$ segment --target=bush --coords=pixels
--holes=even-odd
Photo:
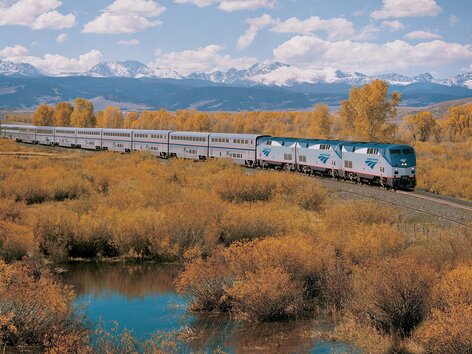
[[[212,310],[225,311],[230,310],[239,318],[255,321],[271,321],[302,316],[305,311],[311,309],[315,306],[342,306],[350,294],[350,278],[343,261],[337,258],[332,249],[314,244],[313,238],[306,236],[284,236],[246,242],[235,242],[225,249],[219,248],[205,259],[199,257],[191,259],[177,281],[177,290],[188,297],[191,308],[195,310]]]
[[[415,328],[426,317],[434,274],[430,268],[407,259],[389,259],[374,264],[368,268],[359,269],[354,283],[354,301],[353,308],[360,320],[366,321],[383,333],[388,333],[404,337],[409,336]]]
[[[472,353],[472,304],[467,305],[461,305],[451,306],[445,310],[433,309],[431,318],[420,327],[415,335],[415,339],[422,345],[426,353],[445,354],[457,354]]]
[[[275,235],[280,235],[290,230],[292,226],[297,229],[300,225],[291,225],[295,215],[296,211],[284,205],[273,203],[259,203],[244,203],[236,205],[229,205],[226,209],[221,221],[221,235],[220,240],[227,245],[235,241],[244,240],[250,240]],[[297,221],[303,217],[296,217]]]
[[[243,202],[268,201],[274,196],[276,189],[276,185],[274,181],[275,172],[265,174],[261,173],[256,173],[250,175],[235,171],[231,171],[222,177],[215,185],[215,190],[223,200],[239,203]]]
[[[36,248],[32,231],[30,227],[0,221],[0,257],[8,263],[22,259],[25,256],[34,252]]]
[[[250,273],[243,279],[236,281],[227,293],[233,304],[233,310],[242,318],[249,320],[272,321],[282,320],[295,317],[303,311],[303,285],[295,282],[291,279],[291,275],[286,270],[279,268],[259,268],[254,273]]]
[[[74,294],[71,289],[56,282],[48,272],[31,264],[19,263],[7,265],[0,260],[0,320],[0,343],[10,346],[26,345],[37,346],[53,345],[54,341],[47,340],[54,334],[68,335],[75,334],[75,343],[80,347],[88,341],[88,332],[81,322],[81,318],[77,316],[73,305],[74,301]]]

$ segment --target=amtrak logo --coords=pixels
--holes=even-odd
[[[376,159],[368,159],[364,162],[372,169],[374,169],[374,168],[378,162],[378,160]]]
[[[268,148],[264,148],[262,151],[263,154],[267,157],[268,157],[271,151],[272,150]]]
[[[318,156],[319,160],[320,160],[324,163],[322,164],[326,164],[326,163],[328,160],[330,156],[329,154],[322,154]]]

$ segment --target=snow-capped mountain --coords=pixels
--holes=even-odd
[[[38,77],[43,76],[43,73],[30,64],[22,63],[15,63],[4,59],[0,59],[0,76],[8,76],[31,77]]]
[[[251,85],[288,86],[292,86],[297,84],[342,83],[350,85],[362,85],[373,81],[379,79],[386,81],[391,85],[400,86],[405,86],[416,83],[429,83],[442,85],[452,87],[454,86],[465,87],[472,89],[472,72],[458,75],[447,79],[436,79],[429,73],[424,73],[414,77],[410,77],[397,73],[392,73],[373,75],[367,75],[357,72],[345,72],[332,68],[308,69],[302,69],[278,62],[270,64],[255,64],[251,68],[244,70],[231,69],[225,72],[218,71],[211,73],[194,73],[185,78],[204,80],[220,84],[232,84],[243,83]]]
[[[178,73],[172,70],[168,70],[159,68],[151,68],[144,64],[138,61],[129,60],[124,62],[112,61],[106,61],[98,64],[82,75],[82,76],[86,76],[108,78],[112,77],[133,78],[173,78],[178,79],[182,78]]]
[[[0,59],[0,76],[21,77],[62,76],[75,76],[105,78],[143,78],[158,79],[162,78],[181,79],[193,79],[210,82],[215,84],[249,86],[257,85],[287,87],[300,84],[335,84],[362,85],[377,79],[386,80],[390,85],[401,86],[406,86],[417,83],[429,83],[452,87],[460,87],[472,89],[472,72],[458,75],[444,79],[436,79],[429,73],[424,73],[417,76],[411,77],[396,73],[392,73],[373,75],[368,75],[358,72],[346,72],[333,68],[299,68],[279,62],[269,63],[257,63],[246,69],[237,69],[233,68],[226,71],[217,71],[209,73],[194,73],[184,77],[174,70],[149,66],[135,60],[119,61],[105,61],[96,65],[86,72],[64,73],[57,75],[51,75],[40,70],[29,64],[23,63],[14,63],[10,61]]]
[[[453,86],[464,86],[470,88],[468,89],[472,89],[472,72],[468,72],[470,73],[460,74],[455,76],[444,80],[439,80],[440,83],[444,85],[452,87]]]
[[[239,70],[233,68],[225,72],[217,71],[210,73],[194,73],[186,77],[190,79],[197,79],[206,81],[210,81],[214,83],[223,84],[232,84],[240,82],[251,81],[251,79],[257,76],[271,73],[280,68],[288,67],[288,65],[278,62],[268,64],[255,64],[247,69],[243,69]]]

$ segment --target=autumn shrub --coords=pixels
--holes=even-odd
[[[243,202],[266,201],[270,200],[274,196],[276,189],[276,185],[273,179],[274,173],[266,173],[268,174],[258,173],[254,174],[234,173],[236,171],[231,171],[227,175],[222,177],[215,185],[215,189],[222,199],[231,202],[235,202],[239,203]]]
[[[443,275],[441,279],[435,284],[432,294],[432,308],[428,319],[418,330],[415,334],[415,338],[423,347],[427,353],[450,353],[454,354],[472,352],[472,265],[462,264]]]
[[[433,289],[432,303],[435,308],[441,309],[445,309],[448,307],[462,305],[472,305],[472,265],[462,264],[445,274],[437,283]]]
[[[401,215],[398,210],[388,207],[381,206],[370,201],[347,201],[349,202],[336,203],[324,211],[320,231],[320,237],[327,242],[331,243],[335,247],[337,251],[343,254],[349,259],[356,263],[364,263],[387,256],[393,256],[398,254],[403,248],[406,242],[406,237],[394,225]]]
[[[40,203],[48,200],[61,201],[67,199],[73,199],[85,194],[89,193],[89,186],[87,181],[79,174],[77,166],[54,166],[53,162],[44,159],[43,165],[36,162],[26,162],[23,168],[18,169],[13,166],[8,167],[8,171],[2,180],[0,180],[0,197],[13,197],[18,201],[24,201],[29,204]]]
[[[236,281],[228,291],[227,296],[229,296],[233,304],[232,310],[238,314],[239,318],[250,320],[271,321],[282,320],[295,317],[303,311],[303,285],[293,280],[291,274],[286,270],[279,268],[259,268],[254,272],[250,272],[242,279]]]
[[[472,352],[472,304],[464,305],[451,306],[444,310],[433,309],[430,319],[420,327],[415,335],[415,339],[422,345],[425,353],[444,354],[462,354]]]
[[[179,202],[163,206],[159,209],[159,218],[160,216],[159,228],[152,236],[150,242],[151,252],[157,254],[165,252],[165,247],[175,249],[174,257],[181,258],[186,250],[198,246],[202,247],[205,251],[209,252],[218,242],[220,230],[219,222],[223,211],[220,201],[203,191],[199,191],[189,190],[183,198]]]
[[[417,170],[418,188],[426,190],[431,192],[472,200],[472,176],[469,172],[472,168],[472,138],[466,141],[453,143],[449,142],[435,143],[418,143],[414,145],[417,153]]]
[[[450,353],[455,354],[472,352],[472,265],[468,264],[461,264],[443,275],[439,281],[435,284],[432,294],[432,308],[428,318],[415,334],[415,340],[419,342],[427,353]]]
[[[10,222],[0,221],[0,257],[7,262],[11,262],[22,259],[25,256],[34,252],[36,248],[32,231],[30,227],[16,224]]]
[[[109,227],[113,223],[112,211],[107,210],[107,213],[97,214],[86,213],[81,215],[69,210],[50,208],[47,213],[38,216],[34,229],[34,233],[40,249],[44,254],[59,260],[63,260],[68,257],[76,257],[93,258],[99,256],[112,256],[116,255],[116,251],[111,241],[111,233]]]
[[[23,203],[16,202],[15,198],[10,197],[8,198],[4,198],[0,199],[0,221],[4,221],[17,222],[23,218],[24,214],[24,207],[25,207]]]
[[[276,197],[287,203],[296,205],[306,210],[313,211],[320,211],[322,205],[325,201],[327,196],[326,190],[321,185],[318,181],[310,177],[296,174],[272,173],[272,177],[277,184]]]
[[[230,205],[226,208],[221,220],[221,233],[220,240],[227,245],[235,241],[244,240],[251,240],[257,238],[262,238],[275,235],[281,235],[289,231],[306,230],[310,228],[309,222],[300,210],[283,204],[271,202],[269,203],[258,202],[254,203],[243,203],[235,205]]]
[[[0,326],[0,343],[9,346],[27,345],[32,346],[39,346],[47,350],[48,345],[53,346],[54,341],[48,340],[53,333],[67,335],[76,333],[75,342],[83,344],[88,341],[88,332],[82,323],[82,319],[76,312],[74,306],[74,292],[68,287],[62,285],[54,280],[47,270],[39,268],[33,264],[17,263],[13,265],[7,265],[0,260],[0,319],[2,326]]]
[[[315,306],[342,305],[350,294],[350,282],[349,271],[336,256],[331,248],[315,245],[311,236],[284,236],[246,242],[235,242],[227,248],[220,248],[204,259],[200,257],[193,258],[186,266],[179,278],[177,284],[178,291],[184,294],[188,297],[191,308],[197,310],[229,310],[239,318],[247,320],[273,321],[301,316]]]
[[[354,284],[354,297],[352,308],[357,315],[359,320],[372,325],[382,333],[388,333],[401,336],[409,336],[425,317],[427,313],[431,289],[434,279],[434,273],[430,267],[419,264],[409,259],[388,259],[374,263],[368,267],[357,269]]]
[[[449,229],[432,231],[426,235],[416,236],[415,239],[410,240],[408,245],[402,253],[406,257],[413,259],[418,263],[432,266],[438,272],[446,271],[472,259],[472,233],[470,229],[459,227],[454,227]]]
[[[180,273],[176,285],[177,291],[185,295],[188,300],[189,309],[195,311],[226,311],[229,307],[228,300],[225,294],[226,288],[232,284],[228,266],[225,262],[221,254],[217,254],[219,250],[214,250],[214,254],[204,259],[198,256],[189,258],[184,270]]]

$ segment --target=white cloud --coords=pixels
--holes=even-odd
[[[385,28],[391,31],[391,32],[395,32],[404,28],[405,26],[401,22],[397,20],[392,20],[394,21],[383,21],[381,26],[383,27],[381,28]]]
[[[55,54],[46,54],[42,57],[39,57],[28,55],[28,50],[24,47],[20,45],[17,45],[13,47],[7,47],[0,51],[0,55],[6,59],[16,63],[27,63],[51,74],[58,74],[64,72],[82,72],[86,71],[103,60],[103,56],[99,50],[93,50],[81,55],[77,58],[70,58]]]
[[[425,31],[414,31],[406,34],[404,37],[411,40],[415,40],[434,39],[438,39],[442,38],[440,35]]]
[[[31,27],[31,28],[36,30],[43,29],[61,29],[73,27],[76,23],[76,17],[72,14],[64,15],[55,10],[63,3],[61,1],[55,0],[19,0],[17,1],[0,1],[0,25],[18,25]]]
[[[266,27],[271,26],[270,31],[278,33],[308,34],[321,31],[326,32],[329,40],[340,39],[347,39],[364,40],[372,38],[375,34],[379,32],[380,28],[370,24],[358,30],[355,29],[353,23],[343,18],[322,19],[317,16],[313,16],[307,19],[303,20],[293,17],[283,21],[277,19],[273,19],[269,14],[265,14],[257,18],[251,18],[245,21],[249,26],[244,34],[239,37],[237,45],[238,49],[243,49],[252,44],[258,32]]]
[[[264,13],[261,17],[248,19],[246,22],[249,26],[245,33],[239,37],[237,45],[237,49],[242,49],[246,48],[251,45],[255,38],[258,32],[262,29],[276,22],[276,20],[272,19],[270,15]]]
[[[119,40],[117,43],[117,44],[122,45],[136,45],[140,44],[140,41],[136,39],[132,38],[134,39],[126,40]]]
[[[435,0],[383,0],[383,5],[382,9],[372,12],[370,16],[371,17],[377,20],[381,19],[394,18],[406,17],[427,16],[436,16],[440,12],[441,8],[437,5]]]
[[[29,50],[25,47],[21,45],[16,45],[13,47],[6,46],[4,49],[0,51],[0,56],[5,58],[20,57],[27,55],[28,51]]]
[[[59,34],[56,38],[56,42],[60,43],[64,43],[67,39],[67,34],[63,33],[61,34]]]
[[[305,34],[318,31],[327,31],[329,39],[346,38],[354,35],[355,32],[353,23],[343,18],[335,18],[324,20],[317,16],[313,16],[305,20],[301,20],[297,18],[293,17],[281,22],[277,23],[272,29],[273,32],[284,33],[296,33]]]
[[[413,45],[401,40],[380,44],[365,42],[357,42],[349,40],[332,42],[323,40],[317,37],[308,35],[303,36],[297,35],[273,50],[274,59],[299,67],[330,67],[334,63],[342,70],[350,70],[363,71],[370,74],[386,71],[408,69],[406,68],[430,69],[449,64],[468,64],[472,59],[472,50],[471,45],[464,45],[457,43],[449,43],[438,40]]]
[[[132,33],[145,30],[148,28],[162,25],[161,21],[156,18],[167,9],[153,0],[116,0],[104,9],[102,14],[84,26],[83,32],[88,33],[113,34],[126,33]]]
[[[219,9],[224,11],[229,12],[244,10],[252,10],[262,8],[272,8],[277,2],[277,0],[174,0],[174,2],[179,4],[190,3],[195,5],[199,7],[205,7],[209,6],[213,4],[217,4]]]
[[[162,53],[159,51],[156,52],[157,57],[152,66],[167,69],[171,69],[176,71],[182,75],[188,75],[195,72],[204,72],[225,71],[231,68],[246,68],[256,63],[257,59],[253,57],[247,57],[233,58],[222,53],[223,49],[220,45],[209,45],[208,46],[194,50],[187,50],[178,52]]]

